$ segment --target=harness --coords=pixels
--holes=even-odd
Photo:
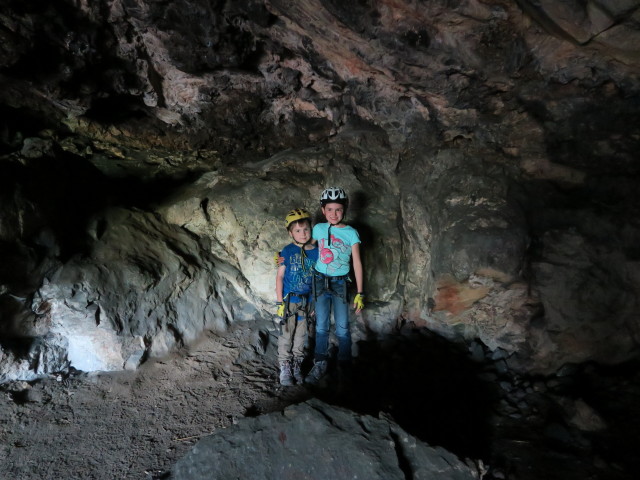
[[[344,303],[347,303],[347,282],[351,281],[349,275],[335,276],[329,276],[315,270],[314,269],[312,286],[314,301],[316,301],[319,296],[325,293],[330,293],[342,299]],[[343,280],[342,288],[338,288],[339,292],[333,287],[332,283],[333,279],[338,281]]]
[[[285,303],[285,311],[283,320],[286,322],[292,315],[303,316],[308,319],[310,315],[311,305],[308,299],[309,294],[298,294],[293,292],[289,292],[284,298],[283,300]],[[297,307],[292,311],[291,308],[291,304],[293,304]]]

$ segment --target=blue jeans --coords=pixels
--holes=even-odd
[[[335,326],[335,333],[338,339],[338,362],[347,362],[351,360],[351,348],[352,344],[349,325],[349,319],[346,277],[328,277],[315,273],[314,278],[317,298],[315,307],[316,313],[316,328],[315,361],[328,359],[328,345],[331,311],[333,311]]]

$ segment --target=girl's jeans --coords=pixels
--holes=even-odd
[[[333,310],[336,337],[338,338],[338,362],[351,362],[351,348],[352,344],[349,325],[346,277],[327,277],[315,272],[314,278],[316,293],[316,332],[315,361],[328,360],[328,346],[331,312]]]

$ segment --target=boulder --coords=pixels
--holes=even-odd
[[[389,418],[375,418],[328,405],[318,400],[312,400],[305,403],[288,407],[283,411],[240,420],[237,424],[202,439],[172,468],[169,478],[173,480],[194,480],[216,478],[270,479],[279,478],[304,478],[310,480],[360,478],[386,480],[412,478],[416,480],[433,478],[456,480],[470,480],[478,478],[478,472],[446,450],[428,445],[405,432]]]
[[[76,256],[46,277],[42,286],[35,295],[32,308],[38,315],[36,322],[46,326],[48,335],[65,338],[67,345],[67,358],[72,367],[83,371],[118,370],[138,364],[143,356],[162,356],[178,346],[192,342],[205,330],[223,331],[229,322],[255,318],[256,311],[246,280],[239,271],[211,254],[202,241],[184,230],[164,223],[155,214],[121,209],[113,209],[94,219],[88,232],[93,239],[89,254]]]

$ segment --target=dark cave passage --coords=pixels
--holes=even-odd
[[[555,374],[547,376],[515,373],[503,360],[473,359],[465,345],[453,343],[425,329],[415,329],[389,334],[381,338],[357,342],[358,354],[348,377],[341,376],[335,360],[335,346],[327,377],[318,386],[280,387],[279,399],[289,404],[303,402],[314,397],[330,404],[375,417],[387,414],[407,432],[432,446],[440,446],[464,459],[479,460],[491,468],[484,478],[582,480],[589,478],[608,480],[629,480],[629,473],[640,467],[640,462],[632,452],[640,435],[640,424],[637,420],[640,395],[640,362],[633,361],[617,366],[604,366],[592,363],[569,365]],[[254,406],[245,413],[251,417],[269,412],[269,408]],[[611,465],[615,468],[594,467],[594,464]],[[601,420],[607,426],[603,429],[597,428]]]
[[[489,453],[490,419],[497,399],[496,384],[482,380],[482,365],[470,360],[468,354],[459,347],[425,330],[418,330],[386,337],[378,341],[359,342],[359,352],[349,379],[340,385],[339,397],[332,401],[330,389],[320,392],[320,398],[329,402],[334,401],[357,412],[376,416],[381,412],[388,414],[406,431],[429,444],[442,446],[464,458],[486,458]]]
[[[0,162],[0,200],[13,205],[16,213],[21,209],[27,209],[31,214],[17,234],[25,245],[31,246],[38,245],[38,236],[45,230],[51,231],[54,237],[52,241],[58,245],[60,257],[63,261],[78,253],[83,254],[88,247],[87,223],[92,216],[98,215],[108,207],[122,207],[150,211],[154,205],[173,194],[180,186],[193,181],[193,175],[185,175],[168,177],[158,176],[152,179],[142,179],[136,176],[111,177],[106,175],[86,160],[65,152],[56,152],[55,157],[32,160],[23,163],[13,162]],[[8,217],[7,227],[18,223],[17,219]],[[21,273],[15,270],[9,273],[12,277]]]

